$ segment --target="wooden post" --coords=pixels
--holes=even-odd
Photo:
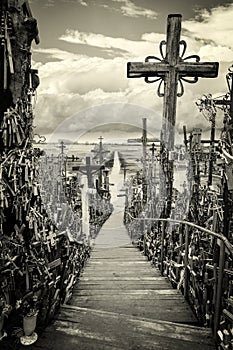
[[[143,118],[143,123],[142,138],[143,154],[143,159],[145,162],[146,157],[146,153],[147,141],[147,118]]]
[[[208,182],[208,186],[210,186],[212,185],[212,181],[214,158],[215,140],[215,123],[216,113],[214,112],[212,112],[211,128],[210,145],[210,152],[209,167]]]
[[[219,254],[219,267],[218,271],[217,290],[215,304],[214,324],[214,335],[217,340],[217,332],[219,328],[220,320],[221,309],[222,303],[221,304],[222,294],[222,288],[224,271],[225,255],[225,246],[223,242],[219,240],[220,249]]]
[[[143,203],[145,204],[147,201],[147,189],[148,185],[146,168],[147,160],[146,162],[147,148],[147,119],[145,118],[143,118],[143,122],[142,139],[142,144],[143,158],[142,163],[143,161],[143,185],[142,183],[143,189],[142,187],[143,193]]]
[[[103,161],[103,146],[102,142],[103,138],[101,135],[99,138],[100,142],[99,140],[99,164],[102,165]],[[102,188],[103,180],[102,182],[103,178],[102,180],[103,175],[102,173],[102,169],[100,169],[98,177],[99,181],[99,188]]]
[[[164,247],[165,231],[165,226],[166,224],[163,220],[161,223],[162,227],[161,232],[161,249],[160,258],[161,262],[160,269],[161,274],[163,277],[164,261]]]
[[[89,219],[90,221],[89,214],[89,193],[88,191],[89,189],[87,177],[88,176],[84,175],[81,178],[81,185],[83,185],[81,190],[82,206],[82,233],[86,238],[87,242],[88,241],[90,232],[90,228]]]
[[[143,215],[142,225],[143,241],[143,253],[146,254],[146,225],[145,218],[145,214],[143,211],[142,215]]]
[[[185,226],[185,248],[184,265],[184,298],[187,299],[188,299],[188,287],[189,283],[188,278],[189,278],[188,261],[189,243],[189,228],[187,224]]]

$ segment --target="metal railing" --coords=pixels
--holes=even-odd
[[[146,255],[150,255],[159,268],[162,275],[165,275],[178,285],[177,287],[183,286],[183,296],[189,301],[198,299],[200,305],[195,308],[202,307],[202,314],[206,312],[205,319],[209,320],[208,311],[212,318],[210,323],[205,325],[212,327],[215,339],[217,340],[220,323],[223,314],[225,301],[223,299],[229,297],[231,293],[232,277],[233,273],[228,264],[232,262],[233,254],[233,246],[225,236],[190,222],[167,218],[134,217],[126,211],[124,216],[128,218],[128,223],[134,221],[139,221],[143,224],[133,228],[140,231],[143,235],[142,242],[142,247]],[[195,272],[193,261],[194,257],[192,251],[195,241],[198,247],[198,242],[205,237],[211,238],[203,243],[211,245],[211,249],[214,254],[200,258],[203,253],[203,247],[199,247],[199,265]],[[172,231],[179,235],[179,244],[174,248],[169,251],[168,246],[172,246]],[[173,224],[169,234],[168,233],[168,224]],[[151,228],[157,223],[156,229],[150,233]],[[227,275],[227,282],[224,281],[224,275]],[[148,222],[152,223],[148,229]]]

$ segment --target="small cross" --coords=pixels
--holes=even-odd
[[[61,148],[61,155],[64,155],[64,151],[66,147],[63,140],[62,142],[61,140],[61,142],[60,146],[57,147]]]
[[[155,143],[152,143],[152,147],[150,149],[152,152],[152,158],[154,158],[154,155],[156,150]]]

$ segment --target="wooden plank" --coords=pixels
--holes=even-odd
[[[80,283],[78,288],[80,291],[85,290],[91,290],[96,292],[99,290],[105,290],[106,292],[106,288],[111,291],[114,290],[128,290],[137,289],[137,285],[135,284],[125,284],[117,285],[110,284],[106,287],[106,285],[100,284],[96,286],[95,284],[89,285],[84,284],[86,285]],[[149,285],[142,285],[140,286],[140,290],[148,290],[167,289],[171,289],[171,287],[166,283],[160,283],[156,285],[151,284]]]
[[[177,291],[174,289],[168,289],[152,290],[148,289],[144,290],[133,290],[127,289],[129,290],[124,290],[120,291],[120,295],[135,295],[142,296],[140,295],[148,296],[146,295],[153,296],[154,294],[157,295],[169,295],[172,299],[174,295],[177,295]],[[86,290],[74,289],[74,290],[73,294],[78,296],[79,295],[89,296],[96,295],[109,295],[110,293],[110,292],[103,289],[104,290],[98,290],[98,294],[93,293],[93,290]],[[119,291],[112,290],[111,292],[111,295],[119,295]]]
[[[143,261],[147,262],[148,261],[147,258],[138,256],[125,256],[117,257],[119,256],[114,256],[111,258],[108,256],[99,257],[101,256],[96,256],[92,258],[91,257],[91,261],[107,261],[112,263],[116,263],[118,261],[122,262],[126,262],[131,261],[131,262],[138,261]]]
[[[89,265],[86,269],[87,272],[92,271],[97,272],[100,270],[104,274],[105,271],[110,271],[113,273],[121,272],[122,273],[129,271],[127,272],[134,272],[134,273],[138,271],[140,275],[140,272],[150,272],[148,271],[155,273],[156,271],[153,267],[149,266],[136,266],[131,264],[131,266],[121,266],[117,264],[111,265],[99,265],[97,264],[94,266],[95,265],[91,266]]]
[[[120,297],[122,301],[122,302],[129,301],[129,300],[141,302],[142,304],[146,297],[146,300],[150,301],[151,305],[153,305],[154,301],[156,304],[159,300],[180,300],[182,303],[184,299],[182,295],[178,294],[173,294],[171,299],[171,294],[165,294],[157,293],[152,294],[154,295],[141,293],[135,294],[129,294],[131,293],[125,294],[118,294],[113,293],[115,294],[110,293],[112,294],[99,294],[95,295],[83,296],[79,295],[78,297],[78,301],[83,303],[83,307],[87,302],[91,301],[95,301],[95,302],[109,299],[114,303],[119,300]],[[74,291],[74,296],[75,298],[76,294]],[[71,303],[72,305],[72,300]]]
[[[166,300],[166,302],[160,303],[150,299],[148,300],[144,295],[144,300],[136,299],[132,300],[128,299],[122,299],[120,295],[114,299],[114,304],[111,298],[105,298],[105,300],[88,300],[84,303],[78,298],[73,298],[71,302],[73,306],[77,306],[82,307],[107,311],[117,312],[121,314],[131,315],[144,317],[148,317],[151,319],[169,320],[171,321],[191,323],[197,324],[196,318],[190,313],[190,309],[186,301],[180,299],[176,300],[174,299]]]
[[[158,271],[156,274],[156,270],[150,269],[139,268],[133,267],[129,269],[123,269],[119,266],[114,269],[110,267],[108,269],[100,268],[102,267],[91,268],[85,271],[87,272],[82,275],[83,276],[87,275],[86,274],[99,276],[100,275],[119,275],[123,276],[121,275],[129,276],[127,275],[137,276],[141,276],[145,274],[147,276],[159,276],[159,275]]]
[[[123,276],[113,276],[115,275],[108,277],[104,276],[100,276],[96,277],[97,276],[86,277],[82,277],[82,282],[92,282],[92,283],[96,281],[96,282],[103,281],[103,282],[108,281],[151,281],[164,281],[164,277],[158,276],[160,277],[152,276],[144,276],[140,277],[134,276],[127,277]]]
[[[147,261],[137,260],[133,261],[129,260],[130,261],[124,261],[118,262],[118,265],[125,266],[134,265],[132,266],[140,265],[144,266],[143,265],[147,267],[148,266],[148,262]],[[90,260],[86,265],[87,269],[89,266],[98,265],[110,265],[114,266],[115,265],[114,261],[106,260]]]
[[[184,62],[175,65],[177,71],[180,77],[183,77],[187,76],[192,77],[197,77],[195,76],[206,78],[216,78],[218,74],[218,62],[203,62],[199,63],[193,62]],[[135,77],[153,77],[155,76],[160,77],[164,77],[166,73],[170,71],[170,64],[161,63],[153,62],[129,62],[127,65],[128,74],[128,78]]]
[[[145,349],[195,349],[214,349],[210,331],[202,328],[183,325],[171,322],[155,321],[157,320],[152,321],[146,318],[134,317],[116,313],[77,307],[69,307],[63,308],[58,320],[54,326],[66,327],[71,319],[73,323],[77,322],[79,329],[82,327],[86,330],[90,329],[94,329],[100,333],[104,331],[105,336],[110,338],[113,337],[118,340],[118,345],[124,344],[124,346],[130,344],[130,339],[134,338],[137,344],[139,344],[138,349],[144,348]],[[74,328],[76,326],[68,325]],[[132,346],[127,349],[133,349]],[[153,347],[156,343],[157,347]],[[160,339],[158,344],[158,338]],[[158,348],[159,343],[160,348]]]

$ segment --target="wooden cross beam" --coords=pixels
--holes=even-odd
[[[162,41],[160,44],[161,59],[153,56],[148,56],[144,62],[128,62],[127,67],[127,78],[135,78],[144,77],[147,83],[151,83],[160,80],[158,95],[164,98],[163,117],[163,123],[162,138],[168,150],[173,150],[174,144],[174,128],[176,120],[176,107],[177,97],[182,96],[184,91],[182,80],[188,82],[197,82],[199,77],[206,78],[213,78],[217,77],[219,64],[216,62],[200,62],[200,58],[196,55],[183,58],[186,50],[186,42],[180,40],[181,30],[181,24],[182,16],[179,14],[172,14],[168,16],[167,23],[167,36],[166,41]],[[162,93],[161,90],[162,82],[164,82],[164,90]],[[166,45],[166,51],[164,55],[163,48]],[[189,62],[188,59],[194,59],[194,62]],[[180,87],[180,91],[178,91],[178,84]],[[151,78],[156,78],[153,80],[149,79]],[[186,78],[194,78],[190,80]]]
[[[73,172],[74,171],[78,171],[87,176],[88,182],[88,188],[93,188],[92,175],[101,169],[105,168],[103,167],[105,166],[97,165],[91,165],[91,162],[90,157],[86,157],[86,165],[74,167],[72,167]]]

